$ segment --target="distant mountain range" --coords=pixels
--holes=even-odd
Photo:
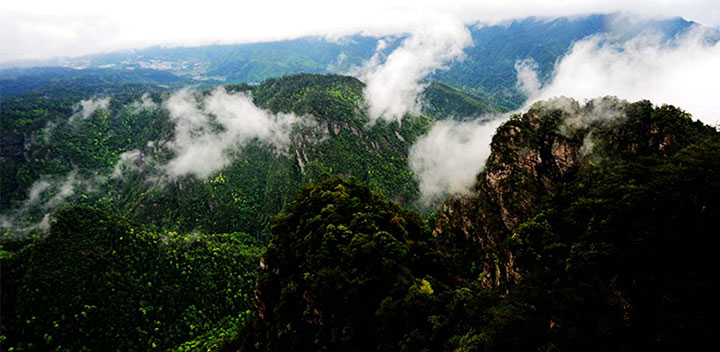
[[[381,53],[387,54],[399,46],[406,36],[374,37],[355,35],[335,40],[315,37],[264,43],[165,48],[159,47],[71,58],[8,63],[2,64],[6,69],[0,70],[0,95],[11,95],[41,88],[45,85],[66,85],[73,82],[99,85],[104,82],[149,83],[255,83],[293,73],[333,73],[348,74],[373,56],[381,40],[386,43]],[[468,26],[474,43],[465,49],[465,58],[435,72],[429,78],[488,98],[508,108],[516,108],[525,100],[524,95],[515,88],[515,62],[530,58],[536,62],[541,81],[551,77],[555,63],[569,50],[574,42],[595,34],[610,33],[618,40],[625,40],[645,31],[655,31],[669,38],[683,32],[695,23],[679,18],[639,22],[614,14],[552,19],[533,18],[511,21],[489,26],[475,25]],[[51,69],[46,67],[64,67]]]

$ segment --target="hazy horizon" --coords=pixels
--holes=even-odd
[[[53,2],[47,1],[4,2],[0,7],[0,63],[6,66],[15,62],[29,60],[42,60],[98,54],[160,46],[165,47],[199,46],[217,44],[240,44],[286,40],[309,36],[317,36],[333,39],[356,34],[379,36],[412,33],[432,25],[439,16],[464,25],[491,24],[530,17],[552,18],[596,14],[620,13],[631,17],[657,19],[679,17],[713,28],[720,26],[720,2],[708,0],[674,1],[605,1],[527,0],[504,2],[449,1],[440,3],[432,1],[400,1],[396,2],[372,1],[355,4],[326,1],[313,1],[300,3],[276,1],[248,4],[230,4],[220,1],[208,1],[201,4],[193,2],[142,2],[134,0],[119,3],[103,3],[88,1]]]

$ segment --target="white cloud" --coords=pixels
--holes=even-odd
[[[71,118],[72,120],[75,116],[79,116],[83,119],[86,119],[99,109],[107,110],[109,106],[111,98],[109,97],[102,98],[93,98],[85,100],[81,100],[77,105],[78,113],[72,116]]]
[[[647,34],[643,34],[623,43],[609,42],[605,36],[595,36],[576,43],[571,50],[558,64],[551,81],[529,100],[546,99],[557,96],[564,95],[579,99],[590,99],[601,96],[611,95],[632,101],[646,99],[656,104],[670,104],[680,107],[707,124],[714,125],[720,123],[720,100],[717,96],[717,85],[720,80],[720,42],[708,41],[707,32],[696,27],[685,35],[669,42],[664,42],[658,37]]]
[[[247,93],[229,93],[219,86],[209,94],[193,91],[188,88],[180,90],[171,95],[163,105],[169,112],[170,119],[175,123],[173,140],[156,142],[149,141],[146,149],[147,155],[136,149],[121,153],[111,175],[97,172],[80,174],[75,169],[62,176],[42,176],[29,188],[27,197],[21,206],[0,215],[0,228],[17,234],[47,229],[50,219],[49,212],[65,203],[78,192],[97,195],[100,190],[104,189],[110,179],[121,179],[127,171],[142,171],[146,181],[155,184],[163,184],[180,176],[189,175],[204,178],[229,164],[233,153],[254,140],[258,140],[279,152],[285,152],[289,146],[292,127],[297,123],[311,124],[312,120],[300,118],[292,114],[275,114],[257,107]],[[106,107],[110,99],[101,99],[102,103],[92,99],[78,103],[83,108],[76,116],[89,116],[99,104]],[[160,162],[156,156],[164,147],[175,153],[168,162]],[[144,95],[140,102],[129,107],[152,108],[157,105]]]
[[[446,63],[463,55],[463,49],[472,43],[470,32],[461,22],[446,16],[439,16],[426,26],[421,28],[414,32],[396,49],[383,61],[378,58],[384,46],[384,42],[380,43],[376,54],[362,70],[358,77],[366,83],[364,94],[369,106],[369,113],[371,124],[381,117],[387,120],[400,120],[406,112],[415,112],[419,111],[418,97],[424,88],[419,81],[435,70],[442,67]]]
[[[42,179],[32,184],[28,193],[28,197],[26,201],[27,204],[33,204],[37,202],[40,197],[51,185],[47,180]]]
[[[65,177],[56,187],[55,193],[52,197],[44,206],[47,209],[53,208],[61,204],[70,196],[74,194],[76,185],[77,170],[73,170],[72,172],[68,173]]]
[[[49,228],[50,222],[50,211],[66,203],[68,199],[81,189],[87,192],[93,192],[102,184],[106,183],[107,177],[94,174],[79,176],[77,170],[73,170],[62,176],[43,176],[31,185],[26,199],[21,206],[0,215],[0,229],[8,230],[15,234],[20,234],[38,231],[46,232]],[[44,215],[38,220],[39,215]]]
[[[134,101],[131,105],[134,114],[135,113],[136,114],[142,110],[152,110],[157,108],[157,105],[152,99],[148,93],[145,93],[141,96],[140,101]]]
[[[294,1],[272,0],[249,2],[227,2],[219,0],[195,1],[152,1],[128,0],[120,2],[104,2],[85,0],[52,1],[48,0],[0,1],[0,57],[2,61],[59,56],[73,56],[98,52],[155,45],[195,45],[217,43],[253,42],[292,38],[307,35],[324,35],[335,37],[361,32],[373,35],[408,33],[425,26],[428,17],[440,13],[447,14],[466,24],[478,21],[489,23],[530,16],[543,16],[550,17],[625,11],[655,17],[682,16],[709,26],[720,26],[720,2],[713,0],[523,0],[497,1],[457,0],[417,0],[342,2],[327,0]]]
[[[202,179],[230,163],[230,153],[246,145],[252,140],[257,139],[281,151],[285,150],[290,143],[289,136],[292,126],[300,119],[292,114],[273,114],[254,105],[250,96],[244,93],[228,93],[220,86],[208,96],[203,98],[199,104],[198,97],[192,90],[184,89],[173,94],[164,105],[170,111],[170,119],[176,123],[174,139],[166,145],[177,154],[165,166],[165,170],[169,176],[174,177],[191,174]]]
[[[544,100],[543,104],[574,112],[576,116],[561,127],[568,131],[592,121],[622,118],[619,106],[627,103],[622,99],[635,100],[648,99],[657,104],[667,103],[681,107],[706,123],[714,125],[720,121],[720,102],[717,98],[717,83],[720,79],[720,44],[707,40],[708,33],[696,28],[685,35],[669,42],[646,33],[621,43],[604,36],[595,36],[576,43],[570,52],[559,61],[552,79],[546,86],[541,86],[534,62],[525,60],[516,63],[518,87],[530,97],[522,111],[526,110],[535,100]],[[504,119],[496,119],[493,123],[441,121],[436,123],[427,135],[421,137],[411,149],[409,163],[419,182],[423,200],[429,204],[451,193],[462,193],[474,184],[476,175],[481,171],[490,152],[489,144],[496,128]],[[593,109],[577,115],[580,106],[573,106],[572,100],[557,96],[568,96],[581,100],[594,100]],[[592,149],[592,139],[587,139],[584,151]],[[595,99],[607,95],[617,96],[621,99]]]
[[[534,60],[530,59],[526,59],[521,61],[517,61],[515,64],[515,69],[517,73],[517,83],[518,89],[528,97],[534,97],[539,95],[541,84],[537,74],[538,66]]]
[[[449,194],[469,192],[475,181],[477,174],[481,172],[490,153],[490,143],[497,127],[506,120],[509,115],[495,117],[490,120],[484,119],[462,122],[450,120],[437,121],[426,135],[420,137],[410,150],[409,159],[410,166],[418,180],[423,202],[429,204],[441,200],[445,196]]]
[[[128,151],[124,152],[119,155],[119,159],[116,163],[113,170],[112,177],[114,179],[119,179],[123,178],[123,173],[129,170],[135,170],[140,169],[138,165],[141,161],[143,156],[140,150],[135,149]]]

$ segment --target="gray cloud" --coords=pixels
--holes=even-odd
[[[143,155],[141,151],[136,149],[132,149],[134,150],[127,151],[120,154],[119,158],[114,167],[111,175],[113,179],[122,179],[125,173],[129,171],[135,171],[140,169],[141,165],[143,165]]]
[[[143,110],[151,110],[155,109],[159,106],[153,101],[148,93],[144,93],[141,97],[139,101],[134,101],[131,105],[132,110],[136,114]]]
[[[14,234],[21,234],[33,232],[45,232],[49,229],[50,221],[50,214],[52,210],[62,205],[79,192],[92,193],[97,191],[109,179],[105,176],[95,173],[79,175],[77,170],[73,170],[64,175],[43,176],[30,186],[27,197],[20,207],[0,215],[0,228]]]
[[[629,103],[628,101],[611,96],[602,97],[588,100],[583,107],[577,100],[562,96],[536,102],[532,104],[531,108],[538,108],[560,110],[566,113],[566,117],[558,128],[560,133],[569,138],[577,135],[578,132],[585,133],[585,130],[593,126],[598,126],[622,122],[627,117],[625,110]],[[592,132],[588,132],[583,138],[583,144],[580,150],[581,155],[586,156],[592,153],[595,145],[595,138]]]

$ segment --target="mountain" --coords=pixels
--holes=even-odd
[[[343,76],[299,75],[269,80],[258,86],[241,85],[195,92],[190,103],[211,106],[210,97],[239,98],[252,91],[255,102],[274,114],[311,114],[319,119],[294,129],[286,153],[276,153],[259,139],[246,145],[229,166],[204,178],[184,176],[161,187],[146,180],[160,169],[144,168],[141,158],[118,179],[102,177],[129,148],[149,148],[147,141],[171,137],[178,92],[157,91],[144,98],[164,102],[165,108],[132,106],[138,97],[114,100],[82,119],[82,111],[73,111],[70,97],[43,98],[13,107],[13,139],[28,135],[15,151],[17,173],[36,185],[28,192],[46,206],[58,203],[63,189],[77,190],[63,199],[72,205],[51,211],[45,235],[26,238],[4,237],[0,257],[2,268],[2,345],[25,350],[96,350],[111,345],[130,350],[158,348],[184,351],[363,350],[579,350],[675,349],[710,342],[713,297],[712,246],[707,245],[720,212],[720,134],[674,106],[656,107],[646,101],[631,103],[608,97],[581,104],[566,98],[540,102],[504,123],[493,137],[491,154],[470,196],[455,196],[427,218],[386,199],[389,195],[408,204],[413,191],[400,171],[407,165],[402,152],[429,122],[428,116],[407,116],[403,122],[368,126],[361,97],[362,82]],[[79,114],[63,128],[59,118],[43,151],[21,146],[45,141],[45,132],[22,129],[44,127],[47,116],[68,117],[62,113]],[[61,182],[29,173],[37,168],[44,173],[56,168]],[[257,239],[265,226],[271,227],[268,245]],[[144,161],[173,155],[147,151]],[[61,158],[78,166],[66,174]],[[54,195],[43,193],[56,185],[61,192]],[[28,205],[30,201],[18,198],[9,203]],[[275,206],[280,214],[267,221]],[[242,227],[260,230],[243,234]]]
[[[406,155],[414,140],[428,129],[434,118],[426,115],[408,115],[399,123],[380,122],[368,127],[367,107],[362,95],[364,85],[354,77],[304,74],[268,80],[259,85],[230,85],[219,88],[231,98],[249,97],[269,114],[292,114],[304,120],[290,131],[287,150],[280,151],[257,139],[233,151],[231,163],[206,177],[187,175],[170,179],[155,180],[174,151],[155,147],[169,144],[178,132],[169,101],[181,91],[135,84],[78,84],[75,89],[54,88],[2,98],[2,182],[3,232],[1,240],[3,344],[18,349],[101,349],[109,343],[132,351],[153,348],[192,348],[232,338],[251,315],[258,256],[268,239],[269,218],[282,210],[304,183],[327,178],[328,173],[357,177],[373,190],[411,207],[419,195]],[[442,118],[485,113],[492,105],[471,95],[434,82],[426,90],[427,105]],[[199,87],[192,102],[202,105],[219,90]],[[132,151],[144,156],[125,165],[120,162]]]
[[[419,99],[422,103],[422,112],[438,119],[444,119],[448,118],[464,120],[471,119],[475,119],[485,114],[498,114],[508,111],[504,106],[492,100],[483,98],[470,92],[462,91],[437,81],[431,81],[424,89]]]
[[[79,75],[126,75],[127,71],[146,70],[145,79],[153,75],[161,75],[157,83],[167,79],[162,73],[150,74],[150,69],[175,75],[184,80],[197,82],[256,83],[294,73],[330,73],[349,74],[353,68],[360,67],[375,54],[380,42],[385,43],[379,55],[385,57],[401,44],[408,35],[376,37],[355,35],[333,40],[317,37],[262,43],[166,48],[161,47],[32,63],[17,63],[16,66],[28,65],[57,66],[80,68]],[[468,26],[473,43],[465,49],[463,60],[448,63],[447,67],[433,73],[429,78],[478,95],[508,109],[519,108],[526,98],[516,87],[515,62],[530,59],[536,63],[541,82],[546,82],[551,78],[555,63],[566,54],[575,42],[596,34],[608,34],[612,40],[620,41],[627,40],[641,33],[658,33],[667,39],[683,33],[695,24],[679,18],[660,20],[632,20],[620,14],[605,14],[562,18],[530,18],[508,21],[493,25],[475,24]],[[92,69],[104,73],[83,72]],[[8,74],[0,70],[0,77]],[[10,92],[21,88],[13,88]]]
[[[575,42],[593,35],[606,34],[613,40],[621,41],[629,39],[641,33],[658,33],[667,38],[671,38],[689,29],[694,23],[679,18],[664,20],[633,21],[619,14],[596,15],[568,18],[530,18],[489,26],[476,25],[470,27],[473,43],[466,50],[464,59],[449,66],[448,70],[438,70],[431,78],[453,86],[468,89],[497,103],[512,109],[520,107],[527,97],[516,89],[516,72],[515,65],[518,61],[529,59],[537,65],[537,70],[541,83],[547,83],[552,76],[555,65],[569,50]]]
[[[352,175],[399,203],[413,207],[420,193],[407,162],[408,152],[416,138],[427,131],[435,114],[439,117],[477,115],[501,109],[471,95],[434,82],[426,89],[427,115],[405,117],[401,124],[380,122],[370,127],[363,95],[363,84],[354,78],[344,76],[303,74],[268,80],[259,85],[228,85],[224,89],[238,99],[246,94],[251,94],[253,103],[273,114],[295,114],[299,122],[289,132],[285,150],[278,150],[260,140],[251,139],[244,145],[234,148],[226,166],[218,169],[208,176],[182,175],[168,179],[164,169],[177,153],[170,147],[180,131],[168,108],[168,100],[179,92],[158,87],[147,90],[137,85],[122,85],[97,92],[93,85],[83,91],[50,91],[3,98],[1,111],[4,127],[1,133],[3,171],[0,175],[4,197],[0,203],[9,233],[32,225],[54,208],[64,203],[91,204],[146,224],[186,232],[197,230],[218,233],[241,231],[263,238],[267,235],[268,218],[280,211],[300,185],[313,180],[324,173]],[[199,87],[197,100],[212,94],[215,90]],[[132,154],[138,159],[128,163],[121,162]]]
[[[176,47],[172,48],[154,47],[144,49],[39,62],[30,66],[59,66],[82,70],[104,70],[102,72],[148,70],[165,72],[190,80],[201,81],[208,80],[251,83],[295,73],[339,73],[346,72],[354,66],[359,66],[374,54],[379,38],[355,35],[333,41],[317,37],[308,37],[291,40],[273,42],[232,45],[214,45],[195,47]],[[399,45],[399,39],[383,38],[388,44],[386,51],[390,51]],[[6,69],[1,71],[5,75],[11,75],[26,71],[20,67],[13,70]],[[21,67],[27,66],[19,62],[16,66]]]
[[[601,33],[607,41],[622,41],[655,29],[667,40],[694,25],[681,19],[634,24],[615,14],[567,19],[530,19],[469,28],[475,45],[465,49],[466,57],[420,80],[419,110],[396,120],[371,120],[363,82],[353,77],[321,72],[344,72],[373,56],[380,40],[388,44],[380,59],[403,43],[404,36],[385,38],[351,37],[333,41],[309,37],[283,42],[189,48],[158,48],[73,59],[58,63],[69,67],[10,68],[0,71],[0,349],[11,351],[139,350],[200,351],[472,351],[683,350],[712,344],[715,276],[711,241],[720,213],[720,132],[698,121],[678,107],[604,97],[582,103],[563,97],[535,103],[520,114],[504,115],[525,100],[515,85],[515,64],[531,58],[543,83],[552,77],[555,64],[577,40]],[[422,202],[418,180],[409,165],[410,152],[418,141],[433,141],[435,128],[452,126],[449,138],[482,139],[484,134],[463,134],[463,129],[486,127],[483,115],[500,115],[489,155],[472,188],[433,207]],[[458,143],[461,154],[487,155],[483,144]],[[463,163],[448,163],[446,176],[473,168]]]
[[[188,80],[169,72],[149,69],[125,70],[114,70],[97,68],[79,69],[60,67],[34,67],[30,68],[14,68],[0,70],[0,96],[12,96],[28,92],[69,91],[86,91],[92,87],[98,91],[117,90],[117,86],[134,85],[142,85],[150,89],[156,85],[168,85],[189,84]]]
[[[711,337],[705,325],[710,317],[703,308],[713,300],[709,289],[715,277],[706,270],[711,251],[700,245],[714,229],[718,208],[720,135],[716,130],[690,118],[685,112],[672,106],[653,107],[648,101],[629,103],[606,97],[582,105],[564,98],[536,104],[525,114],[516,116],[499,128],[492,142],[493,151],[483,172],[478,175],[474,195],[447,201],[432,232],[437,235],[443,252],[450,253],[455,264],[483,289],[505,293],[493,311],[486,311],[489,325],[470,332],[471,346],[518,346],[547,349],[674,349],[694,345]]]
[[[261,261],[261,272],[257,282],[256,316],[224,350],[258,351],[355,350],[407,351],[428,350],[668,350],[705,344],[713,338],[708,307],[713,301],[712,248],[702,244],[710,240],[720,208],[720,133],[671,106],[654,107],[647,101],[629,103],[608,97],[583,104],[565,98],[537,103],[524,114],[514,116],[496,131],[487,168],[478,176],[474,194],[449,200],[439,212],[431,232],[414,213],[399,209],[353,179],[331,178],[302,189],[282,214],[274,219],[271,242]]]

